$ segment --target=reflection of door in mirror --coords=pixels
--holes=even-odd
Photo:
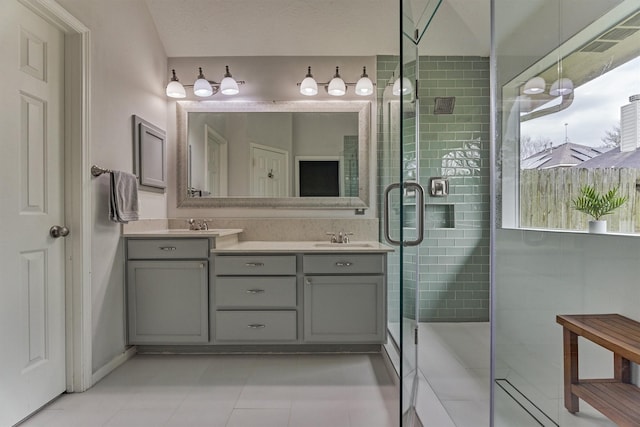
[[[251,143],[250,146],[251,155],[250,182],[250,195],[253,197],[289,197],[289,155],[286,150],[282,150],[272,147]]]
[[[227,178],[227,173],[228,145],[227,140],[206,124],[205,125],[205,156],[204,175],[206,178],[204,184],[204,189],[209,195],[214,197],[227,196],[228,191]]]

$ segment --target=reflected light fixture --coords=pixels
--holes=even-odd
[[[200,66],[198,69],[198,74],[196,80],[193,85],[184,85],[180,83],[176,75],[175,69],[172,69],[172,77],[166,88],[166,96],[173,98],[185,98],[186,94],[185,87],[193,87],[193,94],[199,97],[208,97],[214,95],[219,91],[225,95],[235,95],[239,93],[238,85],[246,83],[243,81],[237,81],[233,79],[229,70],[229,66],[226,66],[226,70],[224,77],[220,83],[206,79]]]
[[[410,80],[406,76],[401,79],[396,79],[393,84],[392,91],[393,95],[399,96],[400,94],[405,95],[411,94],[413,91],[413,87]],[[402,80],[402,90],[401,87],[400,80]]]
[[[350,83],[343,80],[340,75],[338,66],[336,66],[336,71],[333,77],[329,82],[323,83],[316,82],[311,73],[311,68],[309,65],[308,71],[304,79],[301,83],[298,83],[300,94],[307,96],[313,96],[318,94],[318,85],[324,86],[328,94],[332,96],[345,96],[348,86],[355,86],[355,93],[360,96],[367,96],[374,93],[373,86],[375,85],[368,76],[366,72],[366,67],[363,67],[363,72],[357,83]]]
[[[549,91],[550,95],[555,96],[562,96],[567,95],[572,93],[574,88],[573,83],[570,79],[565,77],[561,77],[553,83]]]
[[[539,94],[544,92],[546,88],[546,83],[543,77],[534,77],[528,80],[524,86],[523,93],[529,95],[535,94]]]

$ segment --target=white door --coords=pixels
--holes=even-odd
[[[226,197],[228,194],[228,187],[227,180],[228,174],[227,170],[228,156],[228,141],[207,125],[205,125],[205,190],[208,191],[210,196],[217,197]]]
[[[65,275],[64,238],[52,238],[48,232],[53,225],[63,225],[63,50],[64,36],[60,31],[28,10],[16,0],[1,0],[0,5],[0,100],[0,127],[1,131],[0,172],[0,341],[0,426],[11,426],[65,391],[65,338],[64,281]]]
[[[289,197],[289,181],[288,152],[276,148],[255,144],[251,144],[251,164],[252,164],[250,181],[251,183],[250,195],[254,197]]]

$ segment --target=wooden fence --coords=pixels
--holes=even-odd
[[[640,198],[636,189],[640,182],[640,170],[623,168],[599,169],[587,169],[560,168],[547,170],[522,170],[520,178],[520,218],[522,227],[576,230],[586,230],[589,217],[585,214],[572,209],[572,200],[579,196],[580,188],[584,185],[594,185],[599,191],[607,191],[615,186],[619,187],[619,194],[628,196],[628,201],[613,214],[603,217],[608,223],[608,231],[626,233],[640,233]]]

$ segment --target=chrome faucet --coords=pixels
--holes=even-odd
[[[353,233],[340,231],[336,236],[336,232],[326,232],[326,234],[331,236],[330,238],[330,242],[333,243],[345,244],[349,243],[350,239],[349,236],[353,235]]]
[[[204,230],[208,230],[208,225],[205,219],[199,222],[197,222],[192,218],[188,220],[189,228],[189,230],[199,231]]]

